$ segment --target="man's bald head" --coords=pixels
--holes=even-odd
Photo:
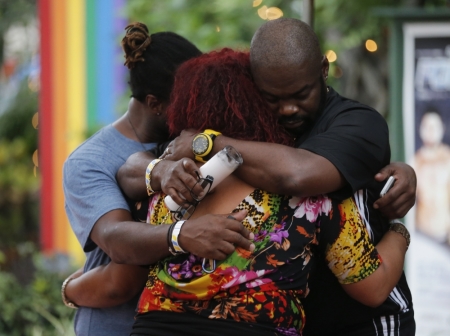
[[[316,35],[310,26],[300,20],[289,18],[280,18],[280,19],[269,21],[260,27],[256,32],[252,40],[250,50],[250,55],[252,71],[262,68],[276,68],[282,66],[298,66],[306,61],[311,63],[309,65],[320,69],[322,58],[319,42]]]
[[[320,114],[326,104],[327,94],[326,80],[328,76],[329,63],[327,59],[322,57],[317,37],[311,28],[301,20],[283,18],[267,22],[261,26],[253,37],[250,50],[250,63],[254,81],[271,109],[279,115],[279,123],[283,125],[289,133],[297,138],[311,126]]]

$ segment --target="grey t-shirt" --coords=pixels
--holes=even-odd
[[[92,229],[97,220],[107,212],[118,209],[130,210],[127,203],[116,181],[115,176],[120,167],[130,155],[143,149],[141,144],[124,136],[110,125],[105,127],[84,142],[69,156],[64,165],[63,172],[63,185],[65,197],[65,207],[71,226],[86,254],[87,261],[84,268],[85,272],[99,265],[107,264],[111,259],[89,238]],[[75,321],[75,331],[77,335],[113,336],[130,334],[138,298],[138,296],[125,304],[116,307],[103,309],[79,308],[76,314]],[[144,144],[145,149],[149,150],[155,147],[155,144]]]

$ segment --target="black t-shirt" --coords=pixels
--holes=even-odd
[[[357,204],[375,244],[377,244],[389,227],[389,223],[372,205],[379,197],[383,184],[374,180],[375,174],[390,162],[390,150],[387,124],[383,117],[374,109],[355,101],[342,97],[330,87],[325,108],[309,131],[297,140],[297,147],[310,151],[328,159],[337,168],[349,184],[339,191],[329,194],[333,198],[344,199],[354,195]],[[325,263],[325,259],[318,249],[314,261],[314,269],[309,280],[310,294],[303,300],[306,313],[304,336],[347,335],[360,335],[360,330],[373,330],[370,328],[380,322],[371,320],[375,317],[395,314],[409,310],[408,318],[403,319],[409,324],[414,324],[414,320],[410,317],[413,312],[411,294],[403,274],[396,288],[384,304],[375,309],[366,306],[354,300],[344,292],[340,285]],[[161,155],[169,142],[160,144],[152,151],[157,157]]]
[[[298,140],[298,147],[315,153],[329,160],[340,172],[348,183],[347,187],[329,195],[342,200],[354,194],[361,213],[376,245],[389,227],[388,221],[377,211],[373,207],[373,203],[378,197],[382,185],[374,180],[375,174],[390,162],[390,153],[387,124],[382,116],[374,109],[352,100],[342,97],[330,87],[325,108],[311,129]],[[373,317],[396,314],[405,311],[412,311],[411,293],[403,275],[390,297],[380,307],[373,309],[356,301],[346,294],[326,264],[324,257],[317,248],[314,269],[309,280],[310,294],[303,300],[306,314],[304,335],[348,335],[365,324],[373,324]]]

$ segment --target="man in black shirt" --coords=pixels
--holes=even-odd
[[[270,106],[280,116],[279,120],[295,139],[297,147],[293,148],[274,144],[239,141],[220,135],[215,138],[208,158],[227,145],[235,147],[242,155],[245,163],[235,174],[251,185],[274,193],[303,196],[327,193],[335,197],[346,198],[354,194],[362,215],[376,244],[389,228],[389,221],[372,208],[382,187],[372,177],[390,162],[390,154],[387,125],[381,115],[370,107],[342,97],[325,84],[328,74],[328,61],[321,53],[317,37],[309,26],[296,19],[279,19],[265,23],[256,33],[253,39],[250,52],[252,72],[256,83]],[[377,308],[370,308],[355,301],[346,295],[324,263],[317,258],[316,272],[311,280],[311,292],[305,301],[306,321],[304,335],[414,335],[415,329],[411,295],[404,276],[386,301]],[[187,131],[169,145],[164,161],[159,163],[152,172],[151,186],[153,190],[162,190],[171,196],[176,203],[180,204],[192,198],[189,190],[196,183],[196,175],[192,172],[197,169],[193,161],[185,159],[175,163],[169,161],[187,157],[194,158],[191,147],[192,141],[197,132]],[[377,202],[386,217],[393,218],[402,217],[414,202],[414,192],[397,182],[391,195]],[[119,171],[119,179],[133,171],[138,171],[131,161]],[[167,180],[167,171],[175,171],[177,178]],[[137,184],[130,183],[125,192],[130,195]],[[138,174],[135,181],[142,186],[142,174]],[[201,190],[194,189],[195,194]]]
[[[381,185],[370,177],[374,175],[378,168],[389,163],[390,155],[387,126],[379,113],[369,107],[341,96],[329,87],[325,108],[307,134],[303,135],[298,142],[299,147],[325,157],[337,167],[348,183],[345,187],[329,195],[340,198],[346,197],[353,192],[363,219],[375,245],[379,242],[384,233],[389,229],[389,221],[373,208],[372,204],[378,199]],[[415,328],[411,294],[404,274],[386,301],[377,308],[370,308],[350,298],[338,283],[326,264],[323,257],[315,258],[316,268],[310,279],[310,294],[303,300],[307,319],[303,335],[383,335],[383,332],[404,335],[413,335]],[[357,143],[358,138],[365,143]]]

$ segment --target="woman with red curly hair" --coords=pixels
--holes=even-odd
[[[245,140],[270,142],[289,145],[293,145],[293,139],[279,124],[276,117],[269,109],[267,104],[263,99],[253,81],[250,71],[249,53],[235,51],[226,48],[219,51],[214,51],[191,60],[185,65],[180,67],[177,71],[170,104],[167,110],[167,123],[172,136],[178,136],[185,128],[192,128],[203,131],[208,128],[213,129],[225,135]]]
[[[390,237],[386,235],[376,249],[373,244],[352,198],[340,202],[323,195],[305,198],[273,194],[253,187],[231,174],[199,202],[189,220],[205,217],[226,216],[241,222],[251,233],[252,244],[250,251],[233,247],[224,260],[207,262],[192,253],[178,240],[178,252],[150,267],[147,281],[140,298],[132,335],[275,335],[300,335],[305,322],[305,314],[300,300],[308,294],[308,280],[315,249],[326,258],[331,269],[349,295],[366,304],[365,293],[377,291],[382,303],[397,281],[382,288],[376,284],[386,280],[392,257],[384,253]],[[185,128],[212,129],[225,135],[240,139],[292,144],[293,140],[277,122],[276,118],[267,108],[252,80],[247,53],[224,49],[200,56],[183,64],[177,71],[170,105],[167,111],[168,125],[172,135],[177,135]],[[150,225],[170,225],[175,228],[181,221],[166,207],[163,193],[155,193],[150,200],[147,220]],[[111,272],[102,275],[105,282],[124,278],[128,275]],[[174,248],[174,232],[169,230],[168,246]],[[133,286],[133,279],[129,279],[128,286]],[[76,294],[72,299],[76,302]]]

